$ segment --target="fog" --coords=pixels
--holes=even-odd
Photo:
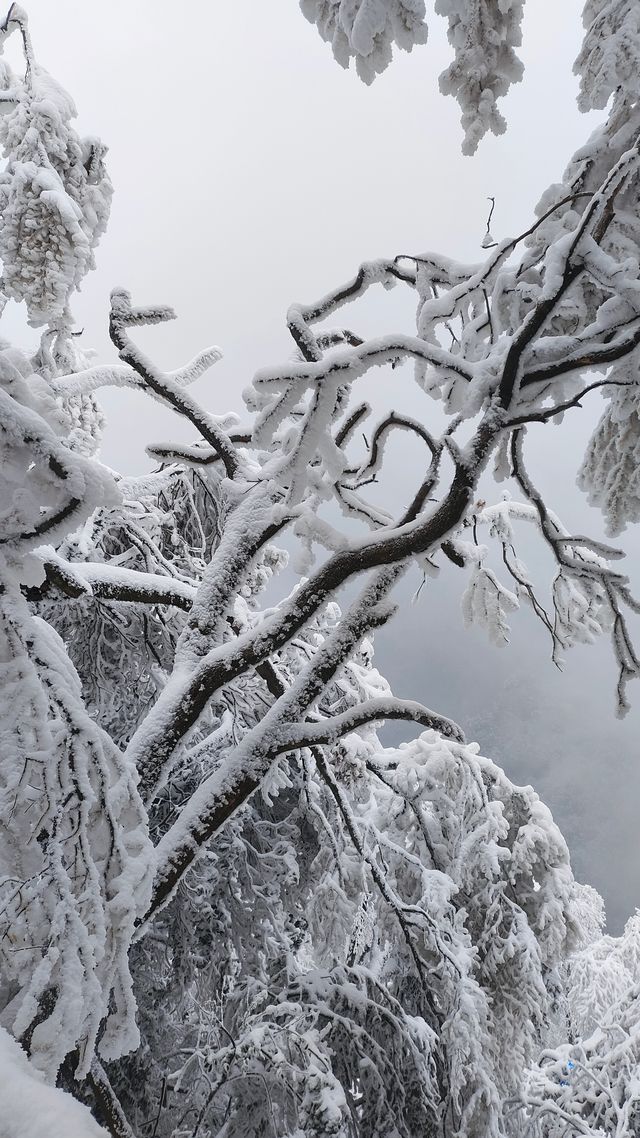
[[[78,106],[80,130],[100,135],[110,148],[109,167],[116,190],[110,227],[98,251],[98,266],[73,305],[83,344],[94,346],[102,359],[114,358],[107,334],[108,292],[117,284],[130,289],[136,302],[159,301],[175,305],[178,321],[140,334],[145,347],[162,364],[173,368],[207,344],[220,343],[226,357],[194,390],[216,412],[242,408],[241,393],[258,367],[288,358],[292,350],[283,318],[291,300],[310,301],[354,274],[362,259],[434,249],[464,260],[480,260],[490,194],[497,199],[492,229],[497,238],[528,228],[535,202],[598,120],[577,114],[571,65],[580,44],[580,2],[540,0],[530,5],[525,30],[525,78],[502,103],[510,127],[504,137],[485,139],[473,160],[461,155],[457,104],[437,93],[437,76],[449,60],[440,20],[433,19],[429,44],[397,59],[370,89],[340,69],[294,0],[175,4],[162,0],[30,0],[29,11],[36,56],[72,93]],[[515,781],[532,783],[550,806],[569,843],[576,876],[593,883],[606,897],[610,927],[616,931],[637,902],[640,787],[637,739],[639,690],[630,689],[636,708],[623,723],[614,718],[615,669],[607,642],[572,653],[562,674],[552,665],[547,633],[526,610],[513,616],[511,644],[500,650],[463,628],[459,602],[466,574],[447,565],[411,604],[421,577],[417,573],[399,590],[400,613],[376,639],[376,661],[399,695],[416,698],[454,718]],[[603,535],[602,522],[575,489],[575,472],[601,405],[598,395],[563,425],[532,431],[532,473],[570,530]],[[191,438],[191,431],[141,394],[105,393],[108,418],[103,460],[123,471],[146,469],[145,443]],[[371,293],[347,322],[364,333],[413,332],[413,293]],[[435,418],[438,408],[416,390],[409,367],[378,375],[361,395]],[[410,447],[391,456],[392,495],[401,502],[422,457]],[[524,538],[525,558],[544,584],[552,571],[539,544]],[[11,305],[4,316],[5,335],[25,337],[23,314]],[[633,573],[640,551],[636,526],[621,538]]]

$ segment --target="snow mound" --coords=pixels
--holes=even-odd
[[[35,1069],[20,1046],[4,1029],[0,1028],[0,1138],[107,1138],[106,1131],[95,1122],[88,1109],[66,1093],[44,1083],[40,1072]]]

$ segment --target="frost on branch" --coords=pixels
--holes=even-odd
[[[606,592],[601,583],[584,576],[573,575],[565,570],[560,570],[553,580],[552,593],[555,617],[554,629],[561,648],[569,648],[578,643],[593,643],[600,634],[611,629],[611,613],[607,601]]]
[[[89,516],[97,506],[111,504],[119,500],[115,483],[105,468],[70,450],[63,436],[67,423],[64,413],[44,379],[34,371],[29,361],[13,348],[0,349],[0,405],[2,409],[0,431],[3,459],[0,472],[2,523],[2,554],[19,579],[31,584],[30,575],[40,572],[25,555],[40,545],[59,539]]]
[[[125,746],[166,683],[172,667],[176,643],[184,624],[184,610],[189,608],[206,558],[224,517],[219,487],[204,473],[174,470],[154,483],[139,479],[124,484],[125,496],[122,506],[97,511],[84,525],[57,548],[71,572],[83,573],[85,562],[91,565],[88,589],[72,601],[49,598],[40,609],[64,639],[71,658],[82,676],[84,698],[89,710],[119,746]],[[138,603],[117,601],[118,587],[131,588]],[[157,599],[160,584],[172,607],[150,604],[147,598]],[[114,669],[122,676],[122,685],[112,684]]]

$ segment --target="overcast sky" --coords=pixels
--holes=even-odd
[[[28,4],[36,56],[70,91],[78,105],[80,129],[106,141],[115,193],[110,229],[98,251],[98,267],[74,305],[84,343],[113,358],[106,332],[109,289],[126,286],[137,300],[173,303],[180,320],[144,333],[145,346],[162,365],[175,367],[208,343],[220,343],[226,358],[196,386],[200,398],[215,412],[242,408],[240,393],[256,369],[291,354],[283,316],[290,301],[309,301],[351,276],[362,259],[434,249],[464,260],[479,260],[490,195],[496,195],[493,235],[501,237],[528,227],[537,200],[596,122],[577,114],[571,66],[581,40],[578,0],[540,0],[528,5],[524,50],[525,78],[502,103],[510,127],[505,137],[486,139],[473,159],[461,156],[457,104],[438,95],[437,76],[450,58],[440,20],[434,18],[429,44],[398,58],[370,89],[340,69],[294,0],[191,0],[190,4],[150,0],[32,0]],[[511,646],[499,651],[462,627],[459,604],[465,576],[452,568],[409,604],[419,578],[405,587],[397,620],[377,640],[377,661],[399,695],[413,696],[454,717],[516,781],[532,783],[547,801],[570,843],[576,875],[600,888],[607,900],[611,927],[616,929],[637,904],[639,781],[637,710],[622,725],[613,718],[614,667],[605,645],[577,652],[562,676],[552,667],[544,632],[527,613],[515,614]],[[597,397],[589,409],[561,429],[547,428],[535,451],[536,478],[571,529],[603,530],[574,487],[575,471],[598,411]],[[113,392],[103,399],[109,418],[103,459],[123,471],[145,469],[144,444],[187,437],[192,433],[144,397]],[[396,291],[368,298],[349,322],[365,333],[413,332],[413,294]],[[376,379],[374,395],[433,416],[433,403],[419,401],[408,368]],[[411,451],[395,464],[395,491],[410,485]],[[4,316],[7,334],[24,335],[15,307]],[[624,538],[633,565],[640,555],[637,531]],[[540,552],[526,546],[543,578],[551,572]]]

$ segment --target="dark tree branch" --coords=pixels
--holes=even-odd
[[[65,598],[89,597],[121,603],[134,603],[155,606],[169,605],[189,612],[195,595],[195,587],[188,586],[175,578],[128,569],[123,573],[119,567],[112,567],[107,563],[65,563],[61,557],[54,560],[44,560],[45,582],[41,586],[24,589],[28,600],[56,599],[55,590]]]
[[[99,1060],[94,1059],[87,1080],[96,1102],[101,1122],[106,1125],[112,1138],[135,1138],[133,1130],[127,1120],[121,1105],[114,1091],[107,1074]]]
[[[133,344],[126,330],[129,326],[137,326],[162,322],[175,318],[173,310],[163,307],[133,310],[129,294],[122,290],[112,293],[109,327],[111,339],[118,351],[120,358],[137,372],[147,387],[182,416],[187,418],[199,431],[222,461],[228,477],[233,478],[240,470],[240,460],[235,447],[229,438],[213,420],[199,406],[186,391],[168,377],[160,374]]]
[[[211,465],[221,460],[220,454],[212,447],[192,446],[177,444],[153,444],[146,447],[146,452],[149,456],[162,462],[178,462],[196,466],[204,466]],[[228,437],[232,444],[242,446],[247,446],[251,444],[251,432],[231,432]]]

